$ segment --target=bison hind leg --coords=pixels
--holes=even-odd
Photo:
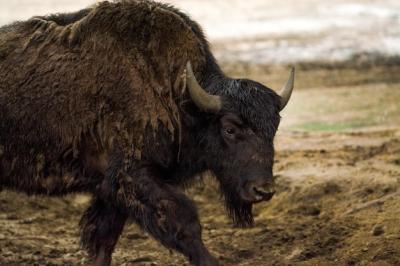
[[[95,266],[105,266],[111,264],[112,253],[125,224],[127,217],[127,215],[116,207],[98,198],[94,198],[91,204],[82,217],[80,222],[81,234],[81,244],[88,252],[93,261]]]

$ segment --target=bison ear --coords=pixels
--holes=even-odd
[[[198,108],[205,112],[212,113],[217,113],[221,110],[222,106],[222,101],[220,96],[212,95],[206,92],[200,85],[197,81],[192,69],[191,63],[187,61],[186,72],[186,77],[187,87],[191,98],[195,104]]]
[[[280,110],[283,110],[284,108],[287,104],[291,96],[293,90],[294,84],[295,69],[296,68],[292,67],[289,77],[285,85],[279,94],[281,99],[280,106]]]

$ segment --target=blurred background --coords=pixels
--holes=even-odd
[[[346,60],[355,55],[366,53],[376,56],[391,56],[400,54],[400,2],[395,0],[334,0],[327,2],[315,0],[285,0],[281,1],[271,0],[230,1],[226,0],[205,0],[201,1],[191,0],[162,0],[176,6],[189,13],[197,21],[201,24],[212,43],[229,42],[228,48],[230,53],[219,53],[219,59],[248,61],[259,63],[290,63],[299,61]],[[15,0],[0,2],[0,26],[15,20],[26,19],[34,15],[74,11],[93,4],[96,0]]]
[[[202,26],[211,44],[212,50],[224,71],[231,76],[252,78],[278,91],[287,77],[289,68],[294,65],[297,71],[294,93],[288,105],[281,114],[282,120],[275,142],[277,150],[274,171],[277,178],[278,190],[272,201],[255,206],[255,226],[247,230],[234,229],[226,218],[218,196],[216,185],[208,178],[204,183],[212,186],[199,185],[187,192],[198,204],[203,225],[205,242],[224,265],[400,265],[400,0],[246,0],[169,0],[160,2],[170,3],[186,12]],[[86,265],[85,253],[79,249],[77,225],[81,213],[87,205],[87,197],[75,196],[61,199],[25,196],[2,192],[0,196],[0,265]],[[115,265],[182,265],[186,262],[179,254],[172,255],[133,225],[129,225],[116,250]],[[0,0],[0,26],[16,20],[24,20],[35,15],[75,11],[97,3],[93,0]]]

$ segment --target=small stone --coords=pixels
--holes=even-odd
[[[385,231],[383,225],[378,224],[374,226],[372,230],[372,235],[375,236],[379,236],[383,234],[384,234]]]
[[[149,256],[143,256],[132,260],[130,261],[134,263],[143,262],[153,262],[153,258]]]
[[[127,234],[126,238],[130,240],[143,239],[147,239],[148,237],[146,235],[137,233],[130,233],[128,234]]]
[[[293,248],[295,249],[291,252],[292,253],[285,258],[288,260],[294,260],[298,259],[301,255],[303,251],[304,250],[297,248]]]
[[[20,218],[16,215],[14,214],[10,214],[6,216],[6,219],[9,220],[17,220]]]
[[[85,259],[87,258],[82,258],[80,261],[80,265],[87,265],[88,263],[89,262]]]
[[[25,219],[21,221],[20,220],[20,224],[32,224],[33,223],[35,219],[33,218],[28,218],[26,219]]]
[[[250,250],[244,249],[242,249],[237,252],[238,257],[248,259],[253,257],[254,256],[254,252]]]

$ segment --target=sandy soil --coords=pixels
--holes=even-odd
[[[371,74],[373,70],[352,71],[352,78],[345,75],[346,71],[338,70],[344,80],[356,80],[355,85],[333,84],[327,88],[318,85],[311,89],[300,89],[295,95],[293,104],[283,115],[283,121],[276,140],[277,152],[275,170],[277,176],[278,192],[270,202],[258,204],[255,210],[255,227],[248,229],[233,228],[231,222],[226,218],[213,178],[206,178],[204,184],[198,184],[187,192],[198,204],[204,230],[203,236],[207,245],[224,265],[400,265],[400,124],[396,122],[400,116],[400,101],[399,84],[394,76],[374,83],[362,78]],[[0,265],[87,265],[86,253],[80,250],[78,240],[78,222],[88,202],[88,195],[74,195],[63,198],[31,197],[3,190],[0,194]],[[186,261],[181,255],[168,251],[131,223],[125,230],[114,255],[114,265],[186,265]],[[299,79],[300,84],[306,84],[311,74],[319,85],[333,69],[316,68],[307,71],[307,76]],[[270,71],[273,85],[284,79],[278,70]],[[338,108],[322,108],[328,97],[330,105]],[[317,120],[320,126],[305,126]],[[360,96],[348,95],[348,91],[354,91]],[[347,121],[346,127],[334,126]],[[346,116],[346,106],[352,113]],[[250,71],[255,77],[260,73]],[[302,105],[308,112],[301,112]],[[369,117],[374,123],[365,122]],[[391,111],[377,112],[382,109]]]

